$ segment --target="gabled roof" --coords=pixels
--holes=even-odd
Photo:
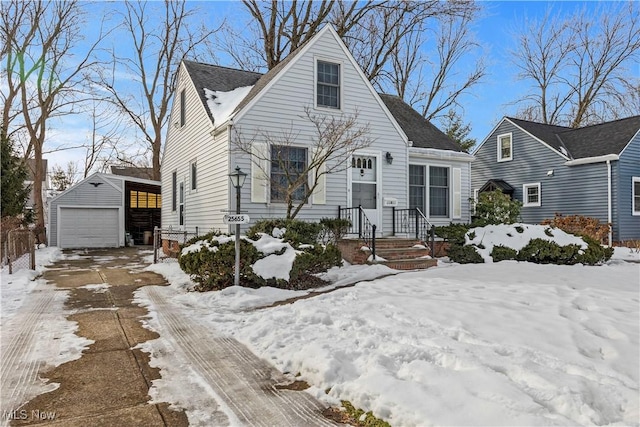
[[[617,120],[575,129],[566,127],[533,122],[509,117],[505,118],[517,126],[539,139],[561,154],[574,159],[597,157],[612,154],[619,155],[638,131],[640,131],[640,116],[634,116]]]
[[[220,66],[201,63],[187,60],[183,60],[184,65],[211,120],[213,121],[213,117],[209,108],[207,108],[207,100],[204,88],[214,91],[228,92],[241,87],[254,86],[263,75],[259,73]],[[252,90],[247,97],[251,96]]]
[[[561,126],[551,125],[523,120],[510,117],[506,118],[526,131],[549,145],[557,151],[561,153],[562,141],[557,137],[558,133],[572,129],[567,127]]]
[[[264,74],[184,60],[184,64],[204,106],[210,119],[214,120],[212,113],[207,106],[207,100],[205,89],[213,91],[229,92],[242,87],[253,86],[246,96],[242,99],[234,109],[234,113],[240,111],[262,92],[304,49],[313,39],[311,39],[290,54],[275,67]],[[426,120],[416,111],[397,96],[378,94],[384,105],[403,131],[412,142],[414,147],[421,148],[429,148],[461,152],[460,147],[442,132]]]
[[[398,96],[385,94],[378,94],[388,109],[407,136],[409,140],[413,142],[413,147],[422,148],[429,148],[461,152],[460,146],[427,120]]]
[[[504,193],[510,195],[514,193],[514,188],[509,184],[505,181],[500,179],[489,179],[479,190],[480,193],[487,191],[493,191],[498,189]]]

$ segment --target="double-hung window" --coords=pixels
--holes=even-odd
[[[449,169],[448,167],[429,166],[429,215],[432,217],[449,217],[449,196],[450,192]]]
[[[317,85],[316,89],[317,93],[317,106],[327,107],[339,109],[340,107],[340,65],[334,63],[319,61],[317,63],[317,77],[316,75]]]
[[[509,161],[513,159],[512,133],[498,135],[497,140],[497,161],[500,162]]]
[[[306,193],[307,183],[307,176],[305,172],[307,168],[307,149],[298,147],[272,145],[271,148],[271,202],[285,202],[287,199],[287,194],[291,193],[291,199],[299,201],[304,199]]]
[[[640,216],[640,177],[632,177],[632,215],[636,216]]]
[[[409,165],[409,208],[419,208],[424,214],[425,198],[425,166],[417,165]]]
[[[541,206],[541,187],[540,183],[532,183],[528,184],[523,184],[523,207],[534,207]]]

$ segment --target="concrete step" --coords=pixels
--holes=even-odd
[[[417,240],[413,238],[376,238],[376,250],[382,249],[403,248],[407,248],[411,247],[415,245],[422,245],[422,243]]]

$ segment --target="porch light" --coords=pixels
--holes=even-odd
[[[392,164],[393,160],[392,154],[390,152],[386,152],[386,156],[385,157],[388,164]]]
[[[246,179],[247,173],[241,171],[240,167],[236,165],[235,171],[233,172],[228,175],[233,187],[239,190],[242,188]]]

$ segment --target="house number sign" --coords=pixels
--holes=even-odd
[[[243,214],[228,214],[223,216],[223,221],[224,223],[229,225],[240,224],[246,224],[250,222],[250,218],[249,215]]]

